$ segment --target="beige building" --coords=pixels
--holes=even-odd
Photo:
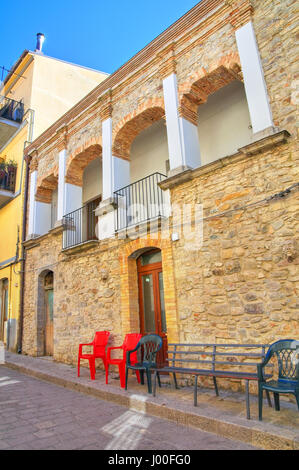
[[[53,354],[57,361],[75,363],[79,343],[91,342],[95,331],[110,330],[113,344],[120,344],[126,332],[157,333],[164,337],[165,350],[168,342],[195,343],[270,343],[284,337],[299,338],[298,293],[298,165],[298,155],[295,123],[298,101],[294,92],[296,83],[296,54],[293,45],[295,26],[295,3],[284,0],[203,0],[102,83],[26,149],[30,168],[30,191],[27,208],[28,218],[25,247],[26,253],[23,353],[34,355]],[[53,318],[47,317],[48,280],[52,283]],[[57,195],[58,208],[54,228],[50,223],[51,211]],[[191,221],[196,228],[192,236],[184,229]]]
[[[63,61],[44,55],[40,48],[43,35],[38,35],[38,47],[36,51],[25,50],[6,77],[2,85],[0,99],[0,254],[0,341],[4,341],[7,347],[12,350],[17,350],[18,327],[20,311],[22,307],[21,287],[23,283],[22,268],[23,257],[22,252],[24,202],[26,187],[26,166],[23,156],[25,146],[29,144],[75,104],[102,81],[107,78],[107,74]],[[55,206],[53,206],[53,217],[55,217]]]

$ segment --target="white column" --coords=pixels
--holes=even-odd
[[[236,38],[244,79],[245,88],[251,121],[252,123],[253,133],[257,133],[273,127],[273,122],[269,99],[260,56],[252,22],[251,21],[236,30]]]
[[[179,103],[177,81],[176,74],[173,73],[163,80],[163,86],[166,118],[168,142],[170,166],[171,173],[175,174],[186,170],[190,168],[194,168],[200,166],[200,151],[197,127],[193,124],[184,118],[179,116]]]
[[[30,190],[29,199],[29,214],[28,229],[28,233],[29,237],[30,237],[34,236],[35,232],[35,228],[36,212],[35,196],[37,181],[37,171],[33,171],[30,176],[30,185],[29,192]]]
[[[66,172],[66,167],[67,155],[66,150],[62,150],[59,155],[59,164],[58,187],[58,203],[57,216],[58,224],[60,224],[64,216],[82,207],[82,187],[70,184],[65,182]]]
[[[99,217],[97,229],[97,235],[100,240],[108,239],[115,235],[115,213],[114,215],[115,203],[114,192],[130,184],[130,162],[112,155],[112,118],[109,118],[102,122],[102,143],[103,147],[102,176],[103,188],[102,197],[102,201],[99,207],[94,213]]]
[[[130,162],[112,155],[112,119],[109,118],[103,122],[102,127],[103,160],[102,168],[103,174],[103,195],[102,197],[103,201],[112,200],[115,191],[130,184]]]
[[[57,215],[57,219],[59,223],[62,220],[64,215],[66,215],[65,208],[65,186],[66,164],[66,151],[65,149],[60,152],[59,157],[59,163],[58,184],[58,196]]]
[[[103,188],[103,192],[102,197],[103,201],[113,198],[113,169],[112,146],[112,120],[113,119],[109,118],[102,123],[102,158]]]
[[[34,238],[38,236],[42,235],[48,232],[51,228],[51,204],[43,203],[35,200],[35,196],[37,185],[37,169],[31,173],[30,182],[29,209],[28,234],[28,238]]]

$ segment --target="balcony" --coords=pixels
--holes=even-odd
[[[161,181],[165,180],[166,176],[157,172],[115,192],[114,194],[117,206],[116,213],[116,231],[124,230],[134,226],[142,224],[161,217],[167,217],[169,212],[168,208],[169,202],[167,196],[164,191],[162,191],[158,185]]]
[[[94,212],[98,205],[98,201],[93,201],[79,209],[74,211],[71,213],[64,216],[63,221],[64,228],[63,237],[63,248],[64,250],[72,248],[87,243],[85,242],[97,241],[98,239],[96,235],[97,218]]]
[[[15,192],[16,179],[17,167],[15,166],[3,166],[2,169],[0,164],[0,207],[12,199]]]
[[[0,149],[4,146],[15,133],[18,129],[23,120],[24,114],[24,104],[6,97],[0,96]]]

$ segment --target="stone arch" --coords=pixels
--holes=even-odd
[[[55,274],[53,269],[48,268],[43,270],[38,274],[37,287],[37,299],[36,322],[36,329],[37,351],[37,356],[41,356],[45,355],[45,346],[46,324],[46,308],[45,285],[48,276],[52,274],[53,280],[53,289],[55,292]]]
[[[150,252],[156,249],[159,250],[160,250],[160,247],[156,246],[146,246],[146,247],[138,249],[134,252],[127,258],[131,259],[138,260],[138,258],[146,253]]]
[[[53,191],[57,188],[58,184],[58,175],[56,173],[52,172],[40,180],[37,184],[36,195],[35,193],[35,198],[37,201],[50,204],[52,201],[52,195]]]
[[[237,53],[224,56],[210,64],[208,69],[201,68],[192,74],[187,81],[179,86],[180,106],[180,114],[187,119],[196,125],[197,125],[197,118],[198,106],[207,102],[209,96],[235,80],[242,80],[241,66],[239,57]]]
[[[94,160],[102,157],[102,146],[98,140],[93,139],[82,146],[78,147],[69,157],[67,162],[66,175],[65,180],[67,183],[83,187],[83,177],[84,169]]]
[[[113,131],[113,146],[112,151],[114,156],[126,159],[130,159],[130,152],[131,146],[135,138],[144,130],[151,126],[155,122],[165,117],[164,99],[160,98],[154,98],[148,100],[120,121]]]
[[[165,295],[165,304],[166,318],[168,329],[168,337],[170,342],[179,342],[179,328],[177,310],[176,292],[174,274],[174,265],[172,247],[170,240],[162,237],[160,232],[155,238],[149,235],[147,237],[139,238],[128,243],[121,248],[119,253],[120,271],[121,295],[121,311],[123,335],[140,331],[139,320],[138,278],[137,269],[137,261],[138,257],[145,253],[154,249],[160,249],[162,254],[162,259]]]

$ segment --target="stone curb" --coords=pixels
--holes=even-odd
[[[141,412],[160,418],[169,420],[181,425],[192,427],[208,432],[216,434],[222,437],[239,441],[266,450],[299,450],[299,438],[296,438],[294,433],[288,431],[280,430],[276,433],[266,431],[253,426],[251,421],[248,427],[241,424],[237,424],[223,419],[219,419],[190,412],[177,408],[163,405],[148,401],[144,401],[135,396],[125,396],[109,391],[105,391],[49,374],[7,361],[4,366],[30,376],[68,389],[73,390],[110,402]]]

